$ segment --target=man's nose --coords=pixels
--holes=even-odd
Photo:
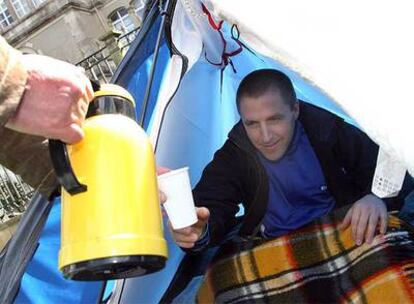
[[[261,124],[261,133],[263,142],[266,143],[270,141],[271,137],[271,135],[267,126],[265,125],[267,124]]]

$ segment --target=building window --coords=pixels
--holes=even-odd
[[[30,9],[26,0],[12,0],[11,3],[12,4],[18,18],[22,18],[24,16],[29,13]]]
[[[37,8],[43,3],[47,1],[45,0],[31,0],[35,8]]]
[[[2,29],[4,29],[13,23],[14,20],[13,19],[10,13],[4,0],[0,0],[0,25]]]
[[[121,8],[113,12],[109,17],[112,23],[112,25],[114,29],[123,33],[127,33],[131,31],[135,28],[135,26],[131,18],[128,13],[127,9],[123,8]]]
[[[133,5],[135,13],[140,19],[142,22],[144,15],[146,3],[146,0],[135,0]]]

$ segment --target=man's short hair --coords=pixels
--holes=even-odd
[[[236,98],[236,103],[238,111],[240,112],[240,102],[243,97],[258,97],[272,89],[278,91],[285,102],[293,109],[294,105],[297,101],[296,95],[294,90],[293,85],[289,77],[280,71],[273,69],[259,69],[261,70],[256,70],[247,75],[241,82],[237,91]]]

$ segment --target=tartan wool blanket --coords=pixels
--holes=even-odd
[[[414,248],[412,227],[390,214],[387,234],[376,236],[372,244],[355,245],[351,235],[351,229],[340,230],[336,228],[340,221],[333,216],[326,217],[290,234],[271,240],[261,240],[250,249],[243,249],[233,245],[225,246],[209,267],[204,280],[197,294],[197,303],[238,303],[242,302],[279,303],[414,303]]]

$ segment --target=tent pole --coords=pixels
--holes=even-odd
[[[159,0],[160,14],[162,18],[158,35],[154,52],[154,58],[149,77],[149,80],[147,85],[142,107],[141,114],[139,122],[140,126],[144,127],[144,122],[147,109],[148,102],[150,97],[151,90],[156,68],[159,51],[161,44],[162,37],[165,24],[167,16],[168,16],[167,11],[169,4],[169,0],[167,0],[164,7],[162,7],[162,0]]]

